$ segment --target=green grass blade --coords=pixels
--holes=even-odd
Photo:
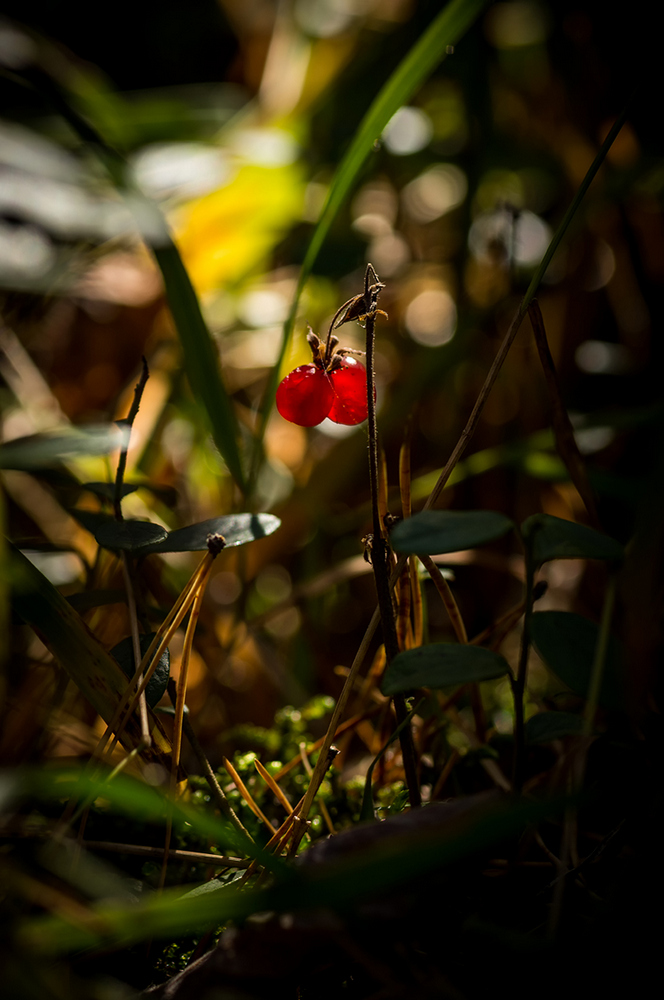
[[[315,261],[336,214],[348,195],[375,143],[394,114],[416,91],[445,56],[448,47],[456,45],[473,23],[489,0],[451,0],[407,54],[385,84],[367,111],[350,146],[337,170],[303,262],[291,311],[286,321],[278,360],[271,374],[264,400],[259,442],[262,438],[276,388],[280,367],[286,352],[293,326],[299,300]]]
[[[10,565],[16,582],[12,596],[13,608],[22,619],[33,628],[88,701],[107,723],[111,722],[119,700],[127,685],[126,678],[118,664],[99,642],[68,602],[14,545],[8,544]],[[130,740],[138,741],[140,734],[136,720],[131,718],[126,730]]]
[[[238,443],[239,434],[232,402],[224,386],[219,367],[218,354],[202,314],[199,301],[178,250],[173,242],[169,241],[167,245],[153,248],[154,255],[162,273],[170,308],[183,350],[186,371],[194,396],[202,402],[209,419],[215,443],[236,483],[244,492],[244,479]]]

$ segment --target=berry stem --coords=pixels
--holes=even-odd
[[[378,480],[378,441],[375,398],[375,374],[374,355],[376,304],[379,288],[372,298],[370,310],[366,314],[366,353],[369,471],[373,525],[372,558],[387,664],[398,654],[399,650],[392,594],[389,581],[389,546],[383,535],[378,500],[379,487]],[[399,735],[411,808],[421,806],[421,799],[417,774],[417,762],[411,727],[406,724]],[[399,724],[404,721],[408,712],[404,694],[398,694],[393,699],[396,717]],[[368,287],[370,274],[376,275],[370,263],[367,269],[366,287]]]

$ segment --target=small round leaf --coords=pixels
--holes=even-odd
[[[547,561],[555,559],[588,558],[615,561],[621,561],[624,554],[622,545],[613,539],[589,527],[546,514],[536,514],[526,519],[521,526],[522,535],[527,548],[535,565],[540,565]]]
[[[587,696],[599,630],[596,624],[576,614],[558,611],[546,611],[533,613],[530,620],[530,636],[535,649],[548,668],[568,687],[583,698]],[[599,699],[599,704],[608,709],[619,710],[624,706],[621,681],[622,667],[622,652],[617,640],[610,636]]]
[[[238,546],[268,536],[278,529],[281,523],[280,519],[273,515],[264,513],[253,514],[244,513],[213,518],[167,533],[164,538],[147,543],[141,550],[141,554],[148,553],[202,551],[207,549],[207,539],[210,534],[221,534],[225,540],[225,547]]]
[[[551,712],[538,713],[530,718],[525,725],[525,737],[527,742],[531,744],[537,744],[549,742],[570,735],[577,735],[582,731],[583,721],[581,716],[566,712]]]
[[[95,537],[99,545],[108,549],[134,552],[143,551],[148,544],[157,542],[167,537],[167,531],[161,526],[149,521],[126,520],[120,521],[112,520],[100,525],[95,531]]]
[[[439,688],[492,679],[502,676],[510,672],[510,667],[502,656],[485,648],[466,644],[438,643],[404,651],[398,654],[388,666],[381,686],[383,693],[390,696],[419,687]]]
[[[429,555],[454,552],[477,547],[504,536],[513,526],[512,521],[502,514],[490,511],[429,511],[421,512],[397,524],[390,534],[390,542],[395,551]]]

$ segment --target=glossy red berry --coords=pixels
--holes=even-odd
[[[367,378],[365,366],[351,356],[345,355],[337,359],[337,367],[331,372],[329,376],[334,392],[334,398],[327,416],[336,423],[347,425],[354,425],[362,422],[367,419]]]
[[[283,379],[276,392],[276,405],[279,412],[284,418],[301,426],[315,426],[327,417],[335,400],[335,395],[331,380],[321,368],[314,364],[306,364],[298,367]]]

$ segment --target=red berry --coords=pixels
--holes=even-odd
[[[322,369],[313,364],[298,366],[284,378],[277,389],[276,396],[276,405],[280,414],[286,419],[301,426],[314,426],[322,422],[328,415],[335,399],[334,391],[330,379]],[[344,421],[350,423],[360,421]]]
[[[347,425],[354,425],[362,422],[367,419],[367,379],[365,366],[351,356],[346,355],[339,357],[340,365],[330,373],[330,378],[334,392],[334,400],[327,416],[336,423]]]

